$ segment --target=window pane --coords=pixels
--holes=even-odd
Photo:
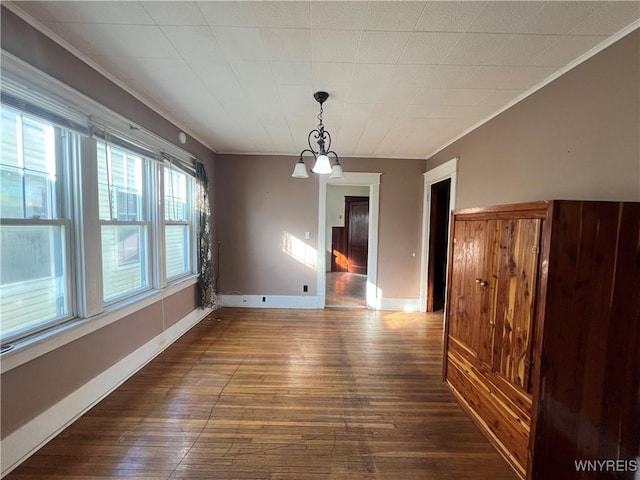
[[[188,273],[191,271],[191,260],[189,234],[189,225],[167,225],[165,230],[166,258],[166,276],[169,278]]]
[[[7,165],[18,166],[18,122],[20,118],[19,114],[11,110],[7,110],[3,108],[1,113],[0,136],[0,152],[1,163]]]
[[[3,107],[2,116],[0,171],[0,185],[2,193],[0,199],[0,215],[4,218],[56,218],[55,204],[56,166],[54,131],[53,126],[34,118],[30,118]]]
[[[45,173],[55,176],[55,153],[54,146],[53,127],[40,121],[22,116],[23,153],[23,166],[27,169]]]
[[[12,169],[4,167],[0,167],[0,216],[3,218],[23,218],[24,214],[23,207],[23,192],[22,171],[18,169]]]
[[[3,337],[10,336],[39,324],[64,316],[68,314],[67,278],[65,252],[65,229],[61,226],[10,226],[2,225],[0,229],[0,255],[2,268],[0,270],[0,307],[1,333]]]
[[[47,177],[40,174],[25,174],[25,192],[26,214],[26,218],[51,218],[51,213],[50,209],[51,203],[49,202],[50,194],[49,183]]]
[[[188,177],[184,172],[170,167],[165,167],[165,220],[174,221],[188,221],[188,205],[189,201],[188,186]]]
[[[144,159],[116,147],[108,146],[101,142],[97,143],[99,187],[99,214],[101,219],[108,220],[128,220],[139,221],[144,220],[143,202],[144,188],[144,180],[143,173]]]
[[[105,302],[144,288],[148,287],[146,249],[146,227],[137,225],[127,226],[102,225],[103,290]]]

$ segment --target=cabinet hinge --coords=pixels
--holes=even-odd
[[[532,247],[532,253],[538,255],[536,254],[540,254],[540,247],[536,245]]]

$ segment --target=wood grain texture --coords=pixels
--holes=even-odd
[[[482,239],[484,247],[473,247],[485,257],[475,261],[461,254],[469,249],[455,247],[452,251],[446,331],[444,377],[465,408],[519,475],[531,480],[566,479],[636,479],[640,456],[640,214],[640,203],[571,201],[552,201],[455,211],[452,232],[466,232],[470,225],[498,225],[499,254],[492,235],[472,235],[474,241]],[[467,296],[468,288],[477,272],[467,268],[467,264],[496,267],[494,281],[486,285],[493,290],[492,310],[495,328],[490,366],[478,352],[478,337],[487,336],[481,296]],[[590,470],[582,471],[575,466],[580,461],[590,462]],[[528,438],[528,448],[523,448],[523,435]]]
[[[442,315],[344,310],[290,310],[222,309],[200,323],[157,358],[5,478],[9,480],[42,479],[60,480],[135,479],[156,480],[179,479],[373,479],[514,480],[515,475],[467,416],[441,381]]]
[[[533,341],[533,318],[541,224],[540,213],[524,207],[523,212],[535,218],[513,218],[512,212],[500,212],[493,210],[483,220],[474,209],[471,221],[466,213],[457,212],[454,216],[452,261],[450,273],[447,348],[445,358],[448,364],[445,377],[446,381],[480,426],[521,477],[525,476],[528,459],[529,432],[531,419],[530,370]]]
[[[528,403],[522,402],[521,408],[515,405],[510,396],[491,380],[496,375],[483,363],[479,363],[456,343],[449,346],[448,357],[449,364],[447,382],[462,404],[467,407],[474,420],[491,440],[498,450],[513,467],[520,477],[524,477],[527,464],[527,452],[529,440],[530,410],[531,406],[529,398]]]
[[[494,370],[506,378],[508,382],[530,393],[530,367],[531,363],[533,323],[535,306],[541,223],[541,219],[510,219],[499,221],[500,239],[498,265],[496,271],[496,288],[495,327],[493,364]]]
[[[539,400],[536,405],[536,426],[531,479],[542,480],[552,474],[563,478],[582,479],[635,479],[636,473],[628,469],[624,471],[576,472],[574,460],[636,460],[639,454],[640,436],[639,420],[640,390],[639,374],[640,339],[640,204],[611,202],[554,202],[552,231],[549,246],[548,287],[544,314],[545,320],[541,351]]]

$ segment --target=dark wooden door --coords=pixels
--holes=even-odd
[[[348,267],[347,262],[347,255],[344,243],[344,227],[333,226],[332,229],[331,263],[331,272],[346,272]]]
[[[368,242],[369,218],[369,197],[361,197],[345,196],[345,232],[348,267],[348,272],[363,274],[367,274]]]
[[[448,243],[450,189],[451,179],[446,179],[431,186],[430,198],[431,204],[429,235],[428,279],[427,284],[427,311],[432,312],[444,308],[446,284],[446,272]]]

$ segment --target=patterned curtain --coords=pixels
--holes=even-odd
[[[218,308],[218,304],[213,266],[212,243],[211,234],[212,230],[211,225],[211,214],[209,200],[209,191],[208,178],[204,165],[200,162],[196,161],[196,176],[198,196],[199,228],[198,236],[199,246],[200,284],[201,303],[201,307],[206,308]]]

